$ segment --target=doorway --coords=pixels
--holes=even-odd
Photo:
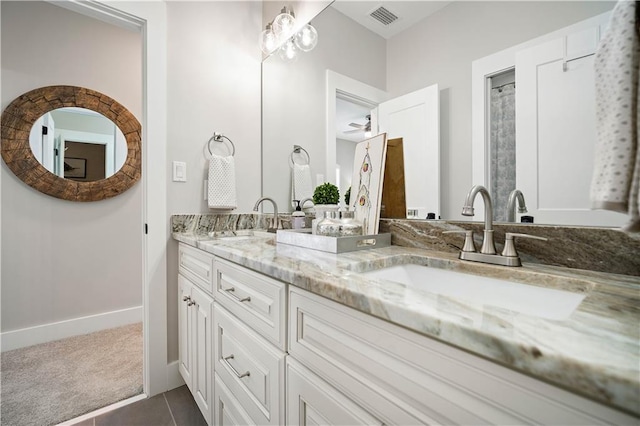
[[[135,216],[137,220],[130,233],[140,241],[140,273],[135,282],[142,284],[142,293],[138,284],[130,288],[142,295],[141,316],[144,320],[144,371],[143,375],[144,391],[147,395],[154,395],[168,389],[166,334],[166,257],[165,248],[167,236],[166,225],[166,191],[162,183],[166,180],[165,164],[166,138],[164,129],[166,97],[165,75],[166,6],[160,2],[147,2],[120,4],[116,8],[99,3],[60,2],[55,5],[113,24],[135,30],[142,34],[143,44],[143,85],[141,121],[143,125],[143,145],[152,148],[143,151],[143,174],[138,189],[141,194],[142,209]],[[39,209],[29,202],[28,194],[12,194],[5,190],[2,194],[21,206],[28,206],[31,211]],[[4,221],[10,220],[11,226],[4,225],[3,239],[14,241],[7,233],[14,224],[4,211],[2,217]],[[5,268],[2,272],[5,277],[3,291],[8,288],[7,269],[10,261],[3,261]],[[143,235],[143,224],[155,232]],[[78,292],[75,298],[89,297],[87,293]],[[158,182],[151,192],[147,188],[151,182]],[[42,311],[35,306],[30,310],[37,315]],[[90,297],[100,297],[99,293],[90,292]],[[74,217],[68,217],[68,221],[74,222]],[[146,144],[150,140],[154,141],[152,145]],[[93,242],[99,242],[94,235]],[[77,300],[71,297],[69,303]],[[115,236],[112,232],[110,240]],[[89,209],[94,207],[86,205]]]

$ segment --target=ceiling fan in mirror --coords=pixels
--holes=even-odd
[[[349,126],[354,127],[357,129],[345,131],[342,133],[349,134],[361,132],[370,133],[371,131],[371,115],[369,114],[365,116],[366,121],[367,122],[363,124],[353,123],[354,122],[349,123]]]

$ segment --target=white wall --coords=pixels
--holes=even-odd
[[[98,202],[80,203],[59,200],[36,191],[17,179],[3,162],[1,167],[2,201],[2,332],[137,306],[142,304],[142,189],[140,184],[114,198]],[[106,94],[121,103],[140,119],[142,107],[142,35],[97,21],[44,2],[2,2],[1,42],[2,82],[2,110],[20,94],[38,87],[55,84],[66,84],[87,87]]]
[[[386,44],[383,38],[360,26],[332,8],[328,8],[311,22],[318,31],[319,41],[315,49],[308,53],[301,54],[296,63],[283,63],[277,55],[267,59],[263,64],[263,194],[277,200],[279,211],[292,212],[291,199],[289,158],[294,144],[301,145],[309,152],[313,183],[316,184],[316,174],[325,174],[326,141],[325,134],[326,96],[326,69],[331,70],[384,90],[386,83]],[[347,38],[339,29],[346,25],[354,25]]]
[[[169,214],[210,212],[203,198],[203,182],[206,176],[207,164],[204,155],[205,145],[214,132],[220,132],[231,138],[236,148],[235,162],[237,177],[238,212],[250,212],[261,193],[261,166],[260,162],[261,142],[261,52],[258,42],[262,19],[262,4],[258,2],[167,2],[168,34],[168,103],[167,107],[168,173],[171,177],[171,161],[183,161],[187,163],[187,183],[168,182],[167,199]],[[171,240],[168,245],[167,267],[168,285],[167,295],[168,315],[168,357],[170,361],[178,358],[177,329],[177,243]]]
[[[475,60],[552,31],[610,10],[616,2],[576,1],[561,2],[553,1],[530,2],[508,1],[487,2],[483,1],[461,1],[452,3],[408,30],[387,41],[387,91],[394,97],[437,83],[441,91],[441,175],[442,217],[448,219],[465,219],[460,213],[465,196],[473,184],[471,176],[471,62]]]

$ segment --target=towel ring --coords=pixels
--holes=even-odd
[[[213,136],[210,138],[207,144],[208,152],[209,150],[210,155],[214,155],[213,154],[211,147],[211,143],[212,141],[219,142],[223,142],[223,138],[227,140],[230,144],[232,149],[231,156],[235,156],[235,146],[231,140],[227,137],[222,134],[214,132]]]
[[[310,163],[310,157],[308,153],[305,149],[298,145],[294,145],[294,149],[290,155],[290,159],[291,167],[293,168],[295,162],[293,158],[294,154],[300,154],[302,150],[306,154],[307,160],[308,161],[304,164],[300,164],[303,165],[309,165]]]

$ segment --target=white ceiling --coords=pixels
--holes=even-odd
[[[451,3],[450,1],[412,0],[414,1],[395,0],[373,1],[336,0],[330,5],[332,7],[361,25],[384,38],[388,39],[410,27]],[[352,122],[362,124],[366,123],[366,117],[370,112],[369,108],[341,99],[337,99],[336,110],[336,138],[358,142],[365,139],[364,132],[346,134],[343,132],[355,129],[348,124]],[[399,18],[387,26],[369,16],[371,12],[379,8],[381,5]]]
[[[388,39],[410,27],[451,3],[450,1],[412,0],[414,1],[396,0],[366,1],[342,0],[335,0],[330,6],[334,8],[363,26],[385,38]],[[385,25],[368,15],[381,6],[398,16],[398,19],[387,25]]]

